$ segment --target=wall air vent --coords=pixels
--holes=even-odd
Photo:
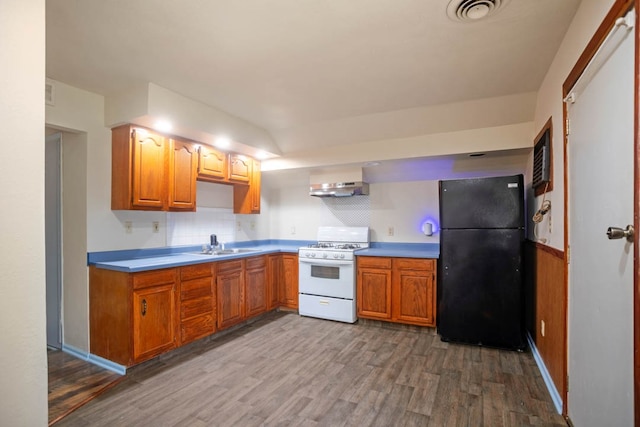
[[[474,22],[488,17],[494,15],[505,6],[511,0],[451,0],[447,7],[447,15],[451,20],[459,22]]]
[[[545,125],[536,138],[534,142],[532,186],[536,196],[553,189],[552,178],[552,120],[550,118]]]
[[[47,79],[45,83],[45,103],[52,106],[55,105],[55,87],[53,81]]]

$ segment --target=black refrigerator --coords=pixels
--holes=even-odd
[[[440,253],[437,310],[437,330],[442,340],[516,350],[523,350],[526,346],[524,327],[523,252],[525,216],[524,206],[523,175],[486,178],[439,181],[440,223]]]

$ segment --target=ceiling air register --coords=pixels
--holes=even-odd
[[[471,22],[479,20],[495,14],[511,0],[452,0],[447,7],[447,14],[450,19],[461,22]]]

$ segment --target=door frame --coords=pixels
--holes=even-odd
[[[616,0],[585,48],[564,82],[562,88],[562,99],[566,98],[614,26],[617,19],[624,16],[631,9],[635,7],[636,11],[635,27],[634,114],[634,140],[633,144],[634,160],[634,198],[633,221],[635,229],[638,230],[639,220],[640,186],[639,182],[640,174],[639,118],[640,112],[640,82],[639,78],[640,72],[640,32],[638,26],[639,22],[640,0]],[[637,232],[634,238],[634,264],[633,280],[634,292],[633,313],[634,331],[633,329],[634,345],[634,409],[635,425],[640,425],[640,295],[638,291],[640,267],[638,241]],[[564,185],[564,251],[565,256],[564,283],[565,302],[568,308],[569,284],[569,221],[568,172],[567,127],[568,111],[567,104],[563,102],[563,125]],[[563,415],[568,418],[568,378],[565,374],[564,382]],[[568,372],[568,347],[569,331],[567,330],[564,346],[564,372]],[[568,324],[568,309],[564,313]]]
[[[51,157],[47,155],[45,167],[46,175],[55,178],[55,182],[48,182],[46,187],[45,210],[47,217],[45,223],[46,244],[45,246],[47,271],[46,272],[46,293],[47,347],[59,350],[62,349],[63,340],[62,335],[62,192],[62,181],[62,135],[59,131],[45,136],[45,152],[50,153]]]

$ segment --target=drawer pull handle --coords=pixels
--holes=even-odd
[[[147,304],[146,299],[143,299],[142,302],[142,306],[141,315],[144,316],[146,315],[147,311]]]
[[[325,300],[321,300],[320,299],[319,304],[324,305],[329,305],[329,301]]]

